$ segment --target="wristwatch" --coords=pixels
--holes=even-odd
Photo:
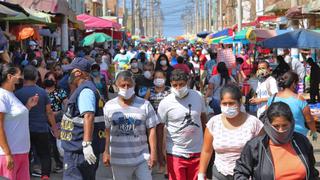
[[[92,142],[90,141],[82,141],[82,147],[86,147],[92,144]]]

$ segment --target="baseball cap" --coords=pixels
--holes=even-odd
[[[78,69],[82,71],[90,73],[91,69],[91,65],[89,61],[87,59],[79,57],[75,58],[71,63],[72,64],[64,65],[62,67],[63,71],[67,72],[68,71],[75,69]]]

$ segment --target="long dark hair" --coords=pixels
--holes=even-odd
[[[158,58],[156,62],[155,70],[162,70],[161,67],[162,67],[160,63],[161,59],[161,58],[165,58],[167,63],[168,68],[169,67],[172,65],[170,65],[168,57],[164,54],[161,54]]]
[[[220,84],[221,85],[223,84],[223,80],[225,80],[225,85],[228,81],[229,80],[230,80],[228,69],[226,66],[227,65],[223,62],[219,62],[217,66],[217,70],[221,77]]]
[[[299,78],[298,74],[294,73],[296,72],[288,71],[290,72],[286,72],[283,76],[279,78],[278,82],[278,86],[281,88],[285,89],[286,88],[290,88],[292,84],[297,83],[299,82]]]

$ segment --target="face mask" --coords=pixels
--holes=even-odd
[[[126,100],[130,99],[135,93],[134,91],[134,87],[130,87],[132,88],[126,89],[119,88],[119,90],[118,95],[122,97]]]
[[[265,69],[261,69],[257,71],[257,77],[259,81],[264,81],[269,75],[268,71]]]
[[[187,85],[183,87],[178,90],[172,87],[171,90],[171,91],[176,97],[182,99],[180,98],[184,98],[188,93],[188,90]]]
[[[36,48],[36,46],[30,46],[31,51],[32,50],[35,50]]]
[[[125,54],[125,50],[120,50],[121,55],[122,54]]]
[[[155,79],[154,80],[154,85],[158,87],[162,87],[165,83],[165,79],[157,78]]]
[[[93,71],[92,74],[92,76],[97,77],[101,74],[100,73],[99,71]]]
[[[292,138],[294,130],[294,123],[291,123],[291,127],[287,130],[282,132],[278,131],[277,129],[273,127],[269,121],[269,119],[266,119],[264,125],[264,129],[266,133],[270,138],[273,143],[277,145],[285,144],[289,142]]]
[[[134,68],[138,68],[138,63],[131,63],[131,67]]]
[[[194,57],[194,61],[197,62],[199,61],[198,57]]]
[[[44,82],[44,86],[47,87],[51,87],[55,85],[55,82],[53,80],[49,79],[45,79]]]
[[[145,71],[144,73],[144,77],[148,79],[150,79],[152,75],[150,71]]]
[[[228,118],[232,118],[236,117],[239,113],[238,107],[234,106],[225,106],[221,105],[221,110],[222,114]]]
[[[162,66],[166,66],[167,65],[167,61],[165,60],[161,60],[160,63]]]

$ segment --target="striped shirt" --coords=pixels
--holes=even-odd
[[[132,104],[128,107],[122,107],[119,103],[118,97],[107,102],[104,108],[104,115],[106,127],[110,129],[110,147],[111,164],[121,166],[135,166],[149,159],[149,152],[147,140],[147,134],[146,130],[155,127],[159,122],[156,113],[153,108],[150,102],[138,97],[135,98]]]

